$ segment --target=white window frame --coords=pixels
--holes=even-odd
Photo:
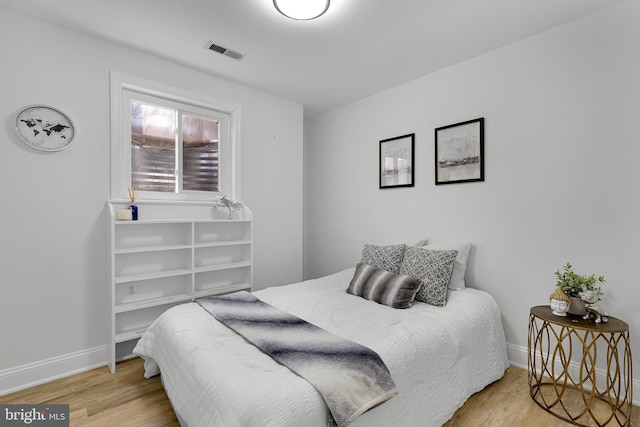
[[[240,168],[239,164],[240,152],[240,140],[239,133],[241,108],[237,104],[171,87],[148,80],[114,71],[111,71],[111,199],[116,200],[128,200],[128,189],[131,185],[131,135],[130,100],[135,99],[146,103],[157,104],[160,97],[163,106],[179,109],[195,116],[213,117],[221,121],[220,150],[221,154],[219,192],[199,191],[180,191],[175,193],[157,192],[139,192],[138,200],[158,200],[192,202],[210,202],[217,196],[227,195],[231,200],[240,200]],[[181,187],[181,178],[175,183]],[[190,107],[185,110],[185,105]],[[176,166],[182,168],[181,164]]]

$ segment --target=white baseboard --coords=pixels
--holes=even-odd
[[[0,396],[41,384],[106,365],[108,358],[107,345],[97,347],[68,354],[0,371]]]
[[[524,369],[528,369],[528,348],[519,346],[507,343],[507,354],[510,364],[517,367]]]
[[[528,369],[528,351],[527,347],[518,346],[511,344],[507,344],[507,354],[511,365],[524,369]],[[633,405],[640,406],[640,380],[635,378],[632,381]],[[572,361],[571,360],[569,368],[573,377],[578,377],[577,373],[580,367],[578,362]],[[597,368],[596,371],[596,380],[603,383],[606,381],[605,370]]]

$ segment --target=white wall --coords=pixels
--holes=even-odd
[[[640,293],[635,269],[639,254],[640,187],[638,182],[640,101],[640,1],[634,0],[427,76],[309,120],[305,129],[305,278],[318,277],[356,264],[363,243],[390,244],[428,238],[431,242],[472,241],[476,244],[467,278],[474,286],[492,293],[501,308],[511,359],[526,364],[527,328],[529,307],[547,303],[555,283],[554,272],[570,260],[578,272],[606,276],[604,301],[610,313],[629,323],[636,367],[640,362]],[[480,117],[485,117],[485,182],[434,186],[434,128]],[[379,140],[409,133],[416,133],[415,188],[378,189]]]
[[[106,201],[110,195],[109,72],[115,70],[193,92],[198,92],[239,104],[242,109],[242,200],[254,212],[254,276],[256,288],[299,281],[302,276],[302,169],[303,110],[302,105],[204,74],[161,59],[74,33],[0,9],[0,50],[3,56],[0,71],[0,115],[3,125],[0,131],[0,181],[2,185],[0,280],[0,392],[25,379],[36,381],[75,369],[106,363],[105,346],[109,338],[109,306]],[[76,140],[68,149],[56,153],[43,153],[29,148],[16,137],[12,123],[16,112],[23,106],[40,103],[59,107],[71,117],[77,128]],[[286,195],[287,203],[274,199],[274,195]]]

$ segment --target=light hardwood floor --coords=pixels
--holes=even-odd
[[[144,427],[179,426],[158,376],[147,380],[143,376],[142,359],[136,358],[118,363],[116,374],[111,374],[107,367],[103,367],[4,396],[0,396],[0,403],[69,404],[71,426],[91,426],[102,427],[109,426]],[[503,378],[471,397],[444,427],[561,427],[571,425],[547,413],[533,402],[529,394],[526,370],[510,366]],[[632,426],[640,427],[640,408],[633,407]]]

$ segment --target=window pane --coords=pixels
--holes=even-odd
[[[131,101],[131,146],[132,174],[131,179],[132,185],[140,191],[175,192],[176,187],[175,168],[175,144],[176,110],[166,109],[144,104],[136,101]]]
[[[183,115],[182,120],[183,164],[183,181],[182,185],[184,190],[205,191],[219,192],[219,122],[211,120],[201,119],[193,116]]]

